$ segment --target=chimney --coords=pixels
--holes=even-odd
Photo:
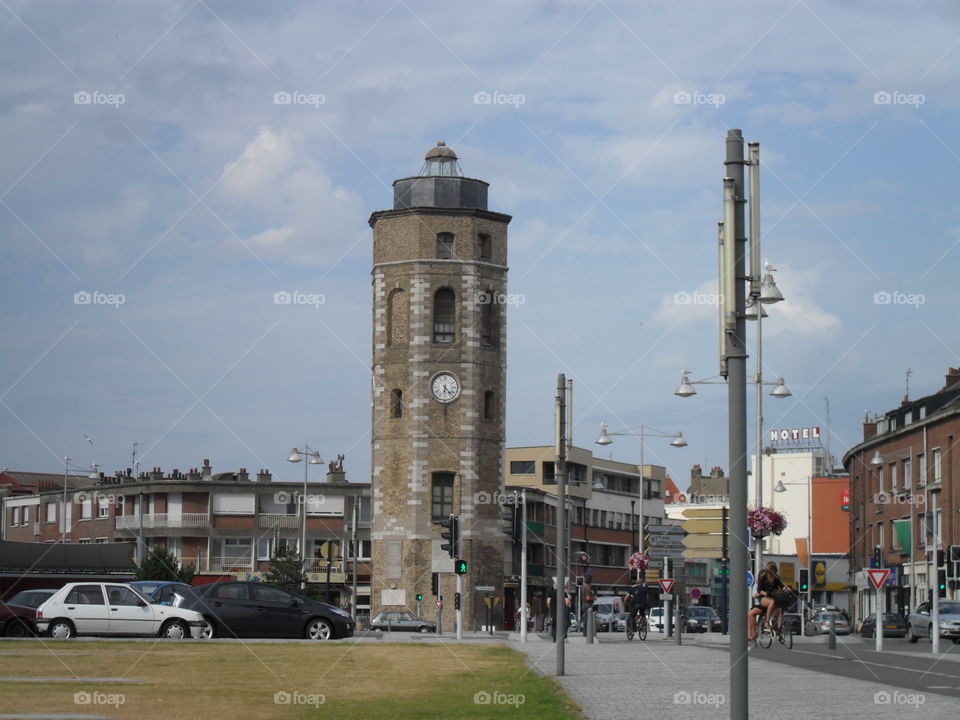
[[[190,482],[200,482],[200,474],[197,468],[191,468],[187,474],[187,480]]]
[[[334,469],[328,470],[326,477],[327,484],[345,484],[347,483],[345,470],[339,469]]]
[[[865,441],[871,438],[876,436],[877,432],[877,421],[865,421],[863,424],[863,440]]]
[[[153,468],[149,476],[151,481],[158,481],[163,479],[163,473],[160,467],[158,466]]]
[[[956,368],[948,368],[947,374],[945,378],[945,388],[948,388],[960,383],[960,367]]]
[[[210,480],[212,473],[212,468],[210,464],[209,459],[203,459],[202,476],[202,480]]]
[[[268,483],[272,482],[272,475],[269,470],[265,469],[260,469],[257,474],[256,481],[259,483]]]
[[[240,468],[237,474],[237,480],[241,482],[249,482],[249,474],[246,468]]]

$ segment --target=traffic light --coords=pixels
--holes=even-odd
[[[938,597],[946,597],[946,589],[947,585],[946,578],[946,570],[938,568],[937,573],[937,577]]]
[[[417,593],[416,596],[416,600],[417,602],[421,602],[423,600],[423,596],[422,593]]]
[[[459,554],[459,517],[455,515],[450,515],[448,519],[440,522],[441,526],[448,530],[441,533],[441,538],[447,541],[441,545],[441,549],[446,550],[451,559],[456,559]]]
[[[439,596],[439,573],[434,572],[436,573],[432,573],[432,596]]]
[[[456,559],[454,565],[455,573],[460,575],[467,574],[467,561]]]
[[[460,610],[461,608],[461,593],[455,593],[455,610]]]
[[[799,568],[798,588],[801,593],[806,593],[809,589],[809,568]]]

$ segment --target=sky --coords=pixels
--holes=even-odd
[[[601,426],[685,433],[686,449],[647,436],[645,462],[663,464],[684,488],[692,465],[728,467],[725,387],[704,384],[693,399],[673,396],[684,369],[700,380],[717,375],[716,223],[721,217],[724,138],[734,127],[761,146],[762,250],[785,297],[763,324],[763,379],[784,378],[794,396],[764,402],[765,428],[820,426],[837,457],[861,439],[863,417],[896,407],[906,392],[916,398],[941,388],[947,367],[960,365],[960,193],[960,6],[950,2],[488,2],[283,2],[0,2],[0,248],[0,359],[0,467],[57,473],[66,455],[80,469],[96,463],[106,472],[129,467],[135,442],[141,470],[197,467],[208,457],[216,471],[269,468],[278,479],[300,480],[302,468],[285,462],[292,446],[311,445],[327,461],[343,453],[349,479],[370,480],[371,212],[392,207],[392,180],[418,173],[426,151],[441,139],[456,150],[464,174],[490,182],[490,209],[509,214],[507,446],[550,444],[556,373],[574,379],[574,442],[609,458],[638,462],[641,440],[626,435],[604,450],[593,444]]]

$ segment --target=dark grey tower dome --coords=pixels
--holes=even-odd
[[[400,179],[394,181],[394,210],[422,207],[478,209],[487,210],[488,183],[481,180],[463,177],[456,153],[441,140],[426,153],[424,164],[418,176]]]

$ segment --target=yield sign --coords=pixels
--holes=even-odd
[[[871,582],[877,591],[885,584],[890,573],[890,569],[886,568],[882,568],[878,569],[869,569],[868,572]]]
[[[666,594],[670,593],[674,584],[674,578],[663,578],[658,580],[662,592]]]
[[[441,600],[437,600],[436,602],[436,606],[438,609],[442,608],[443,604],[443,601]]]

